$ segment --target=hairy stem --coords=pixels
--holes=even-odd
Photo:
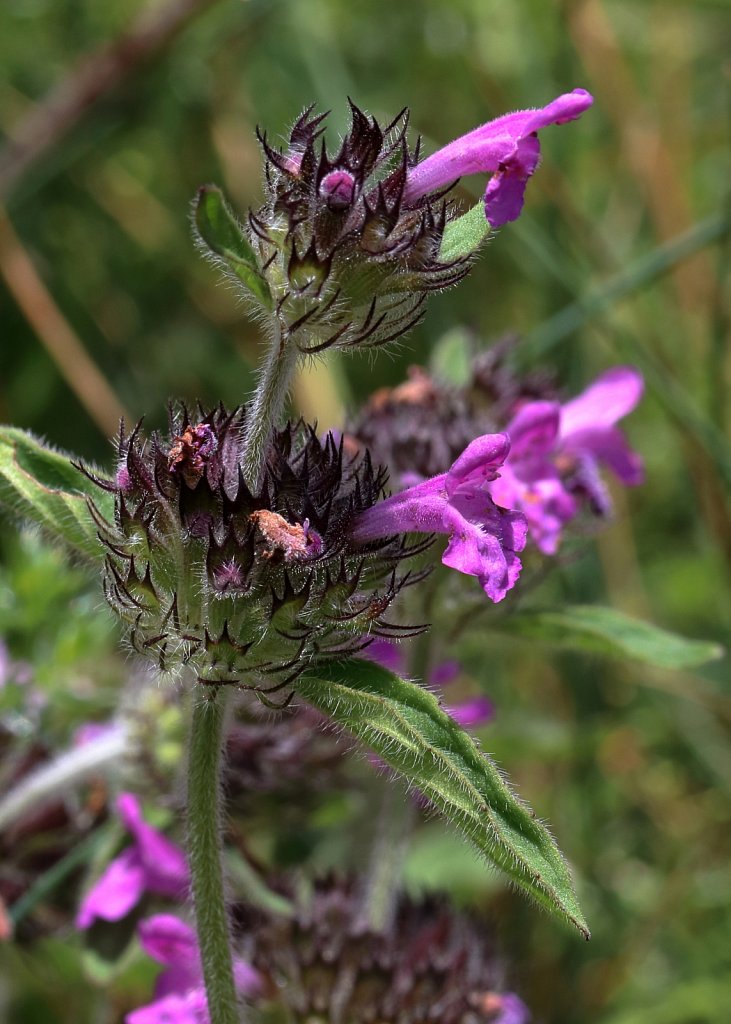
[[[285,403],[291,384],[299,353],[295,345],[288,343],[287,334],[282,332],[281,325],[277,319],[274,337],[247,419],[243,459],[243,473],[246,484],[252,490],[258,489],[262,476],[267,444]]]
[[[212,687],[193,706],[189,745],[187,808],[188,814],[188,853],[200,952],[211,1024],[239,1024],[229,933],[223,886],[220,810],[220,775],[225,707],[225,689]]]

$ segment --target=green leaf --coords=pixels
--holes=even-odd
[[[220,189],[214,186],[204,186],[199,190],[194,211],[195,226],[200,243],[215,262],[224,267],[267,309],[272,309],[272,298],[267,282],[261,274],[257,257],[242,227],[227,203]]]
[[[546,828],[536,819],[532,811],[512,793],[495,764],[477,748],[476,742],[441,708],[435,696],[416,684],[404,681],[380,666],[363,660],[334,663],[300,679],[296,688],[307,700],[370,746],[382,759],[426,795],[439,810],[488,858],[545,907],[574,924],[587,939],[589,932],[576,898],[568,867]]]
[[[464,328],[456,327],[446,332],[438,341],[432,350],[429,362],[429,369],[436,377],[456,387],[462,387],[467,385],[470,379],[473,354],[470,335]]]
[[[490,623],[490,628],[505,634],[536,639],[553,646],[591,653],[634,659],[664,668],[685,669],[695,667],[724,656],[724,648],[716,643],[685,638],[607,607],[576,605],[545,611],[527,611],[515,613]]]
[[[105,518],[113,519],[113,497],[97,488],[64,454],[44,446],[31,435],[16,428],[0,427],[0,504],[21,520],[28,520],[39,526],[51,538],[60,541],[87,561],[98,564],[102,556],[95,523],[89,507],[89,498],[93,498],[97,508]]]
[[[450,263],[460,258],[475,254],[490,233],[490,227],[485,215],[484,202],[479,202],[467,212],[447,225],[444,231],[439,257],[439,261],[443,263]]]

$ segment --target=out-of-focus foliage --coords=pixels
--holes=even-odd
[[[728,6],[721,0],[581,0],[577,3],[383,0],[220,0],[203,9],[174,41],[88,110],[62,142],[42,154],[5,196],[6,216],[54,302],[130,416],[162,424],[168,396],[237,403],[248,393],[263,339],[190,241],[189,207],[199,185],[219,183],[240,212],[260,199],[260,159],[253,128],[260,123],[276,141],[309,101],[331,110],[332,138],[346,125],[346,94],[384,120],[408,103],[427,150],[506,110],[542,103],[577,85],[594,92],[597,104],[578,124],[543,135],[544,164],[531,183],[523,217],[489,244],[471,277],[454,292],[433,298],[425,322],[389,357],[330,361],[301,376],[294,395],[299,407],[326,427],[376,387],[400,380],[409,363],[426,362],[440,337],[461,324],[480,347],[508,331],[523,334],[522,363],[550,368],[570,394],[611,363],[631,360],[647,374],[649,395],[627,428],[648,469],[644,488],[617,496],[613,526],[570,556],[542,587],[540,606],[603,603],[680,633],[726,644],[731,634],[731,519],[729,511],[729,147]],[[485,872],[467,847],[435,821],[420,828],[406,864],[408,885],[449,889],[464,904],[490,909],[514,972],[513,986],[546,1024],[726,1024],[731,996],[731,706],[727,662],[678,672],[586,654],[548,653],[533,640],[486,639],[461,653],[467,671],[498,706],[496,720],[481,732],[484,744],[558,836],[573,865],[594,939],[582,944]],[[131,665],[114,653],[116,637],[93,580],[33,537],[18,540],[5,519],[0,537],[0,636],[27,676],[0,689],[2,716],[16,744],[67,745],[77,725],[109,716]],[[0,249],[0,418],[109,467],[112,453],[104,432],[64,380],[79,369],[43,345],[44,306],[31,328],[19,293],[26,285],[3,227]],[[0,16],[0,129],[8,142],[83,57],[123,31],[141,4],[7,0]],[[104,1004],[117,1015],[149,998],[149,972],[137,957],[100,996],[104,972],[69,934],[35,943],[19,924],[19,947],[0,949],[0,1016],[19,1024],[63,1024],[96,1018]],[[352,863],[382,783],[359,764],[357,787],[257,818],[251,848],[265,864]],[[706,243],[659,274],[673,240],[686,232]],[[72,906],[83,877],[76,868],[60,902]],[[479,197],[480,181],[463,181],[465,209]]]

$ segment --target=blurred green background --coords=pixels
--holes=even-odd
[[[616,494],[617,518],[581,559],[555,573],[544,600],[604,602],[682,633],[728,643],[731,630],[731,441],[729,436],[731,155],[731,14],[726,0],[450,0],[187,0],[156,5],[157,21],[137,2],[76,0],[5,0],[0,19],[0,418],[100,463],[110,463],[109,435],[120,411],[160,424],[169,396],[236,403],[250,392],[261,336],[189,241],[188,207],[198,185],[216,181],[241,212],[260,198],[260,157],[253,130],[258,123],[277,141],[306,103],[330,110],[331,139],[345,126],[346,96],[386,121],[406,104],[428,150],[505,111],[543,103],[579,85],[595,93],[596,105],[577,124],[543,133],[543,166],[530,184],[523,217],[496,237],[465,284],[431,300],[425,322],[389,356],[330,360],[301,374],[294,399],[306,414],[330,426],[374,388],[400,380],[409,364],[423,362],[446,331],[463,325],[483,346],[510,331],[522,335],[522,364],[551,368],[570,394],[614,362],[635,362],[646,374],[649,394],[628,430],[647,463],[647,483],[636,492]],[[406,872],[412,884],[450,888],[462,903],[490,908],[518,990],[545,1024],[725,1024],[731,1017],[731,701],[726,660],[694,674],[536,650],[527,644],[478,658],[477,674],[499,709],[484,741],[540,815],[549,820],[575,870],[594,938],[588,946],[504,888],[435,823],[420,832]],[[0,635],[59,700],[42,722],[52,743],[90,706],[99,718],[108,700],[114,634],[89,580],[66,571],[62,559],[19,542],[5,523],[0,536]],[[46,1009],[45,1021],[113,1020],[75,1000]],[[484,181],[468,179],[459,186],[466,205],[479,197]]]

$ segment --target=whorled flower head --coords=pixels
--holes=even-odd
[[[404,485],[443,472],[475,436],[475,421],[467,396],[442,384],[420,367],[409,367],[407,380],[392,388],[384,387],[374,392],[360,410],[346,434],[346,446],[354,451],[365,445],[389,469],[393,482]]]
[[[255,1020],[282,1013],[294,1024],[327,1020],[328,1024],[419,1024],[527,1024],[530,1018],[527,1008],[515,994],[501,991],[502,972],[488,935],[473,921],[455,913],[446,902],[433,899],[418,904],[403,896],[398,902],[389,925],[383,930],[373,930],[364,919],[360,894],[356,883],[328,880],[317,883],[308,901],[301,902],[293,918],[264,918],[245,908],[240,908],[237,931],[243,931],[242,951],[259,973],[262,989],[253,1009]]]
[[[630,449],[616,422],[636,408],[643,391],[642,377],[634,367],[615,367],[605,372],[577,397],[562,404],[547,381],[536,376],[523,380],[501,365],[504,347],[502,352],[484,352],[474,360],[470,381],[461,389],[447,387],[421,370],[411,370],[411,380],[371,398],[344,438],[349,451],[358,451],[362,443],[388,467],[395,481],[408,488],[388,501],[420,494],[428,483],[422,477],[442,475],[461,450],[464,438],[489,430],[502,430],[510,441],[509,450],[485,490],[498,507],[520,511],[527,521],[530,538],[543,554],[556,554],[564,527],[587,507],[596,516],[605,517],[611,510],[611,501],[599,471],[606,465],[623,485],[634,486],[643,481],[642,459]],[[376,508],[366,518],[375,516]]]
[[[374,469],[368,456],[348,461],[330,434],[323,443],[304,423],[291,424],[275,434],[269,445],[262,484],[254,494],[246,485],[241,468],[245,408],[228,412],[221,406],[193,421],[186,409],[171,413],[170,436],[145,438],[138,425],[130,434],[122,429],[118,443],[119,461],[115,481],[95,480],[115,495],[115,521],[111,524],[97,515],[100,535],[106,547],[104,586],[108,602],[127,625],[130,646],[155,660],[164,672],[188,666],[203,683],[232,683],[264,693],[284,688],[320,659],[339,658],[357,650],[370,635],[405,635],[411,630],[388,623],[383,615],[400,588],[411,578],[397,574],[400,560],[424,548],[393,537],[380,541],[355,541],[350,528],[356,517],[378,502],[386,474]]]
[[[346,450],[357,452],[365,445],[373,459],[388,468],[392,485],[408,486],[417,481],[444,472],[477,435],[505,430],[514,409],[528,401],[554,399],[556,392],[552,377],[542,370],[520,375],[511,367],[508,360],[517,343],[517,338],[510,335],[473,357],[468,381],[460,387],[446,383],[418,366],[409,367],[407,380],[393,387],[383,387],[372,394],[349,424],[345,438]]]
[[[265,277],[286,333],[303,352],[316,352],[333,345],[343,348],[379,345],[402,335],[420,319],[427,293],[457,282],[469,272],[469,258],[443,262],[438,258],[445,226],[454,210],[435,192],[408,203],[404,192],[408,174],[418,161],[418,151],[411,153],[406,140],[407,110],[384,128],[350,102],[351,125],[337,153],[330,155],[321,139],[324,115],[314,115],[309,107],[295,124],[283,152],[275,149],[260,135],[266,158],[266,202],[256,213],[249,213],[249,227]]]

